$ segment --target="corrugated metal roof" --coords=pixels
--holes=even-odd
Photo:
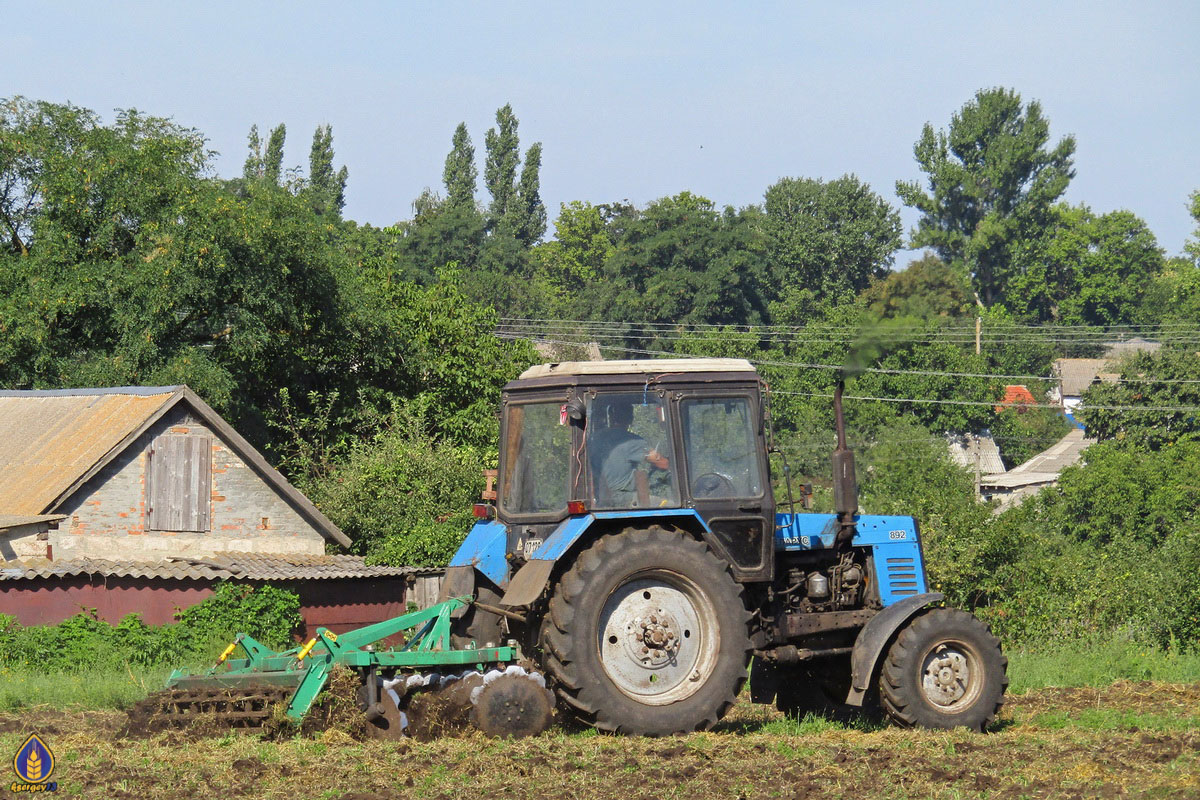
[[[155,387],[132,391],[119,389],[0,392],[0,509],[9,514],[38,515],[50,509],[57,498],[150,417],[172,399],[180,387]]]
[[[973,470],[976,466],[975,453],[979,455],[979,469],[984,473],[1002,473],[1005,469],[999,448],[991,436],[973,436],[948,436],[948,447],[951,458],[955,463]]]
[[[1082,358],[1061,358],[1054,361],[1053,372],[1061,381],[1062,393],[1063,397],[1077,397],[1082,395],[1102,373],[1107,373],[1111,372],[1108,359]]]
[[[68,560],[33,559],[0,563],[0,581],[94,575],[109,577],[131,577],[188,580],[243,579],[250,580],[307,580],[386,577],[414,574],[434,574],[442,571],[418,568],[367,565],[362,557],[349,555],[270,555],[230,552],[200,559],[171,558],[153,562],[113,561],[87,558]]]

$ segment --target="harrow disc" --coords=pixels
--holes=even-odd
[[[536,673],[527,673],[518,666],[504,672],[498,672],[486,675],[484,684],[473,691],[470,718],[475,727],[490,736],[520,738],[538,735],[552,724],[555,703],[552,693],[546,688],[544,678]]]
[[[536,735],[547,729],[553,722],[554,700],[541,674],[513,665],[504,670],[494,669],[484,673],[470,671],[455,675],[435,675],[413,676],[386,686],[400,691],[407,690],[400,705],[405,710],[406,734],[418,739],[427,740],[460,733],[472,726],[491,736],[517,738]]]

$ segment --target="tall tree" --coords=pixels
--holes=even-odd
[[[345,202],[345,189],[349,171],[344,165],[335,172],[333,165],[334,157],[331,125],[324,125],[316,127],[310,152],[309,191],[314,210],[319,214],[329,213],[339,217]]]
[[[828,182],[806,178],[783,178],[766,190],[762,227],[766,235],[773,298],[786,295],[789,289],[808,289],[820,296],[839,297],[860,292],[886,273],[901,242],[899,213],[853,174]]]
[[[971,313],[974,305],[966,279],[961,273],[947,265],[935,255],[927,252],[922,258],[910,262],[904,270],[890,272],[883,280],[878,280],[861,295],[862,302],[874,316],[880,319],[911,318],[926,320],[961,318]]]
[[[48,196],[55,188],[45,180],[48,167],[60,160],[59,147],[79,144],[98,124],[98,119],[92,112],[69,105],[57,105],[18,97],[0,100],[0,227],[0,233],[17,255],[28,255],[34,232],[34,224],[41,214]]]
[[[286,125],[282,123],[275,128],[270,133],[263,158],[263,176],[270,182],[279,185],[281,178],[284,146],[286,137]]]
[[[694,323],[749,324],[761,322],[764,310],[765,261],[762,242],[749,220],[754,210],[738,212],[731,208],[719,213],[709,199],[684,192],[652,203],[625,227],[614,253],[605,261],[602,279],[597,287],[597,311],[607,319],[689,324]]]
[[[1197,226],[1192,238],[1185,246],[1185,250],[1200,267],[1200,191],[1195,191],[1190,197],[1191,202],[1190,209],[1190,213]]]
[[[927,122],[914,148],[915,160],[928,177],[928,193],[916,182],[897,182],[897,192],[905,203],[923,214],[911,236],[912,246],[931,246],[945,261],[968,270],[976,290],[986,304],[1007,300],[1010,285],[1032,259],[1022,246],[1041,238],[1052,221],[1051,207],[1062,196],[1074,174],[1072,158],[1075,148],[1074,137],[1066,136],[1049,149],[1049,124],[1036,100],[1024,105],[1016,91],[999,88],[980,90],[951,120],[949,131],[936,131]]]
[[[263,177],[264,167],[261,138],[256,124],[253,124],[248,135],[248,154],[243,167],[243,179],[248,181]]]
[[[1014,307],[1020,297],[1036,303],[1043,296],[1053,305],[1039,316],[1070,324],[1126,325],[1135,323],[1148,289],[1164,268],[1163,253],[1145,222],[1129,211],[1118,211],[1096,216],[1087,206],[1072,207],[1061,205],[1054,209],[1055,223],[1044,249],[1047,281],[1032,269],[1015,278]]]
[[[486,156],[484,176],[487,189],[492,198],[488,211],[488,229],[493,230],[505,225],[510,221],[510,215],[515,206],[516,192],[516,177],[520,159],[519,152],[518,122],[509,103],[496,111],[497,127],[488,130],[485,138]]]
[[[517,191],[514,227],[515,236],[528,247],[539,241],[546,231],[547,221],[546,210],[540,196],[540,173],[542,145],[538,141],[527,150]]]
[[[478,172],[475,162],[475,151],[464,121],[457,126],[452,139],[452,149],[446,158],[443,173],[443,182],[447,192],[447,204],[454,208],[474,208]]]

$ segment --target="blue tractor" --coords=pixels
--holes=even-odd
[[[917,522],[912,517],[859,515],[853,457],[846,447],[839,388],[835,401],[838,445],[833,453],[835,514],[808,513],[774,497],[768,455],[770,439],[765,385],[749,362],[735,358],[552,363],[533,367],[503,388],[498,482],[476,508],[477,521],[446,571],[444,597],[474,595],[476,602],[459,610],[452,626],[460,646],[517,644],[547,676],[563,711],[603,731],[662,736],[710,728],[728,711],[749,678],[751,699],[797,713],[820,695],[849,707],[876,703],[901,726],[984,728],[997,717],[1007,684],[1006,661],[997,638],[974,615],[940,606],[943,596],[928,589]]]

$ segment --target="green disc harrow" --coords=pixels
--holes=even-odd
[[[326,687],[335,668],[344,667],[358,675],[356,702],[377,736],[393,737],[413,734],[406,711],[419,695],[427,706],[438,697],[439,723],[457,712],[483,731],[493,735],[525,736],[540,733],[552,722],[553,698],[540,674],[521,665],[523,657],[514,641],[500,646],[453,648],[451,638],[451,621],[456,612],[472,604],[471,597],[455,597],[427,608],[337,635],[323,627],[305,644],[282,651],[274,651],[247,634],[239,633],[212,668],[198,674],[176,669],[167,681],[167,690],[143,701],[141,711],[152,710],[155,727],[184,726],[202,718],[235,728],[261,728],[282,705],[287,718],[296,723],[303,722]],[[377,648],[378,642],[402,634],[404,644],[393,648]],[[240,647],[246,658],[230,658]]]

